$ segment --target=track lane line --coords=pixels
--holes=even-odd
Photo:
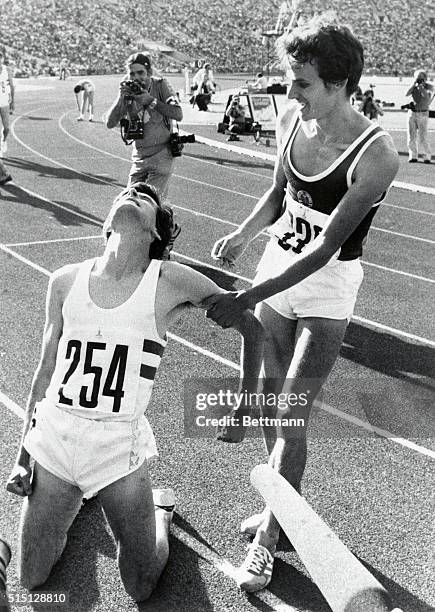
[[[397,337],[403,337],[421,344],[435,348],[435,341],[401,330],[356,315],[352,315],[352,320],[360,322],[373,329],[379,329],[387,332]],[[41,199],[50,203],[54,206],[61,206],[56,203],[51,201],[46,198],[39,196],[34,192],[29,192],[35,197],[40,197]],[[234,273],[230,273],[231,276],[252,283],[252,279],[248,279]],[[5,250],[7,249],[10,254],[14,253],[9,248],[0,243],[0,249]],[[86,216],[81,213],[67,209],[65,209],[74,214],[86,218]],[[206,267],[210,267],[208,263],[200,262],[200,259],[195,261]],[[22,258],[22,260],[26,262],[31,260],[26,260],[17,254],[16,253],[18,259]],[[188,257],[174,251],[173,252],[174,254],[178,254],[182,257]],[[376,268],[377,264],[371,264]],[[221,272],[225,270],[217,268]],[[21,188],[25,191],[29,191],[24,188]],[[432,283],[432,278],[428,280]],[[92,223],[96,224],[95,219]],[[410,273],[404,273],[407,275]]]
[[[103,235],[95,235],[93,236],[82,236],[67,238],[40,240],[42,241],[30,241],[14,243],[5,243],[4,246],[12,248],[15,247],[39,245],[55,243],[70,242],[85,240],[103,239]],[[210,264],[198,259],[193,258],[173,249],[172,254],[176,255],[193,263],[218,271],[227,275],[247,282],[252,284],[253,279],[243,276],[225,269],[221,266],[221,267]],[[414,274],[398,270],[377,264],[361,260],[362,264],[367,266],[376,268],[385,271],[405,276],[424,282],[435,284],[435,279]]]
[[[314,404],[318,408],[326,411],[342,419],[350,422],[368,431],[373,432],[380,436],[398,444],[430,457],[435,458],[435,452],[402,438],[396,436],[392,433],[386,430],[372,426],[367,422],[361,420],[338,409],[334,408],[316,400]],[[238,364],[200,346],[193,343],[188,340],[170,332],[167,332],[168,337],[196,352],[201,354],[211,359],[236,371],[241,371]],[[49,277],[52,274],[47,270],[37,265],[0,244],[0,249],[2,249],[22,262],[34,268]]]
[[[62,125],[62,120],[70,113],[66,112],[58,119],[58,125],[61,131],[68,137],[82,145],[109,156],[130,163],[130,160],[112,153],[106,151],[79,139],[68,132]],[[172,175],[177,178],[219,190],[251,199],[258,200],[260,197],[233,190],[195,179],[176,174]],[[404,238],[435,244],[435,240],[432,240],[411,235],[397,232],[372,225],[371,229],[398,236]],[[21,142],[22,146],[26,146],[25,144]],[[13,136],[16,137],[15,131]],[[21,117],[17,117],[16,121]],[[435,189],[433,191],[435,195]]]
[[[194,215],[203,217],[238,228],[238,224],[232,222],[227,220],[187,208],[176,204],[172,204],[173,207],[190,213]],[[51,161],[59,166],[74,172],[77,174],[90,177],[91,176],[45,156],[32,149],[17,138],[14,128],[14,124],[20,117],[17,118],[12,125],[12,130],[15,138],[25,147],[49,161]],[[379,228],[372,226],[372,229],[402,237],[431,244],[435,244],[435,240],[432,240]],[[433,282],[432,279],[393,269],[380,266],[376,264],[370,264],[369,262],[361,261],[368,265],[396,273],[428,282]],[[84,145],[94,149],[93,145],[90,145],[74,137],[61,127],[62,130],[66,135]],[[127,162],[126,159],[100,149],[97,150],[99,151]],[[110,186],[114,185],[110,182],[97,177],[92,177],[97,181]],[[231,193],[249,197],[254,197],[247,194],[242,194],[238,192],[231,191]],[[65,211],[72,212],[68,207],[63,207]],[[187,178],[177,175],[173,175],[179,178]],[[29,190],[26,191],[32,195],[35,194]],[[260,235],[267,235],[264,231]],[[205,185],[214,186],[205,182]],[[62,208],[62,205],[56,204],[58,206]],[[82,212],[77,214],[83,216]],[[189,181],[194,179],[185,179]],[[66,112],[61,118],[67,114]],[[199,181],[193,181],[197,182],[203,183]],[[27,189],[21,188],[25,191]]]

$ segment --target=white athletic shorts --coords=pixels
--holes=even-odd
[[[36,404],[31,426],[24,440],[24,446],[29,453],[40,465],[59,478],[81,489],[84,497],[91,497],[101,489],[139,468],[145,460],[158,456],[156,443],[150,424],[144,415],[130,422],[93,420],[75,416],[52,405],[47,400]]]
[[[312,317],[327,318],[339,320],[351,318],[354,308],[359,288],[363,278],[363,271],[359,259],[347,261],[342,261],[335,259],[319,270],[292,287],[268,298],[264,302],[279,314],[286,318],[293,319]],[[283,272],[297,256],[288,252],[284,252],[273,238],[268,244],[257,268],[257,273],[253,281],[254,286]]]

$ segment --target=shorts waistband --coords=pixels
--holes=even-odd
[[[418,113],[428,113],[429,111],[429,109],[425,109],[427,110],[414,110],[411,112]]]

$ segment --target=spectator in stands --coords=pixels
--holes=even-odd
[[[239,96],[233,96],[233,97],[225,113],[225,114],[229,119],[229,125],[228,130],[229,134],[228,141],[239,141],[240,139],[238,135],[242,133],[245,129],[246,118],[245,113],[245,108],[240,104],[240,100]]]
[[[9,113],[14,110],[14,96],[15,90],[12,73],[10,69],[4,62],[4,54],[0,50],[0,116],[2,124],[2,132],[0,136],[0,157],[3,157],[7,152],[7,137],[9,133]]]
[[[431,154],[428,137],[428,130],[429,108],[434,96],[433,87],[427,80],[427,73],[423,70],[416,70],[414,74],[415,81],[406,93],[406,96],[412,96],[413,102],[412,107],[408,111],[407,136],[407,140],[409,152],[409,163],[416,163],[418,160],[418,155],[417,136],[420,144],[420,150],[424,159],[424,163],[431,164]]]
[[[74,88],[74,91],[80,115],[79,113],[78,121],[83,121],[85,112],[88,111],[89,115],[89,121],[92,122],[93,120],[94,106],[94,98],[95,86],[93,82],[87,79],[83,79],[76,84]],[[81,104],[80,103],[80,99],[81,93],[83,94]]]
[[[124,118],[139,120],[143,127],[143,138],[133,139],[132,167],[129,174],[128,185],[142,180],[152,185],[159,191],[159,195],[165,197],[168,189],[169,180],[173,170],[174,162],[169,143],[170,137],[171,121],[182,121],[183,114],[175,92],[166,79],[153,77],[150,58],[142,53],[134,53],[127,59],[127,75],[120,84],[119,94],[109,111],[107,119],[107,128],[112,129]],[[132,95],[131,87],[125,82],[132,79],[139,83],[142,89],[142,93]]]

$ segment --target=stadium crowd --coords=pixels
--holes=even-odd
[[[79,0],[1,0],[0,6],[3,17],[0,21],[0,38],[6,49],[9,61],[13,63],[17,76],[58,75],[60,62],[65,58],[72,74],[118,73],[123,71],[123,60],[130,53],[146,47],[150,41],[177,49],[176,59],[159,55],[158,64],[161,69],[181,68],[183,56],[187,63],[191,58],[204,57],[220,72],[254,72],[264,67],[264,63],[274,57],[272,45],[274,37],[269,37],[270,53],[265,51],[263,33],[274,31],[280,4],[279,0],[261,3],[251,0],[210,0],[206,3],[201,0],[172,0],[170,4],[159,0],[150,0],[141,8],[129,2],[120,4],[115,0],[97,0],[91,3]],[[366,69],[374,73],[408,75],[418,67],[434,68],[432,52],[435,35],[435,24],[430,12],[428,0],[305,0],[299,2],[302,20],[325,9],[332,9],[353,27],[366,48]],[[152,45],[151,54],[158,54],[158,49]]]

